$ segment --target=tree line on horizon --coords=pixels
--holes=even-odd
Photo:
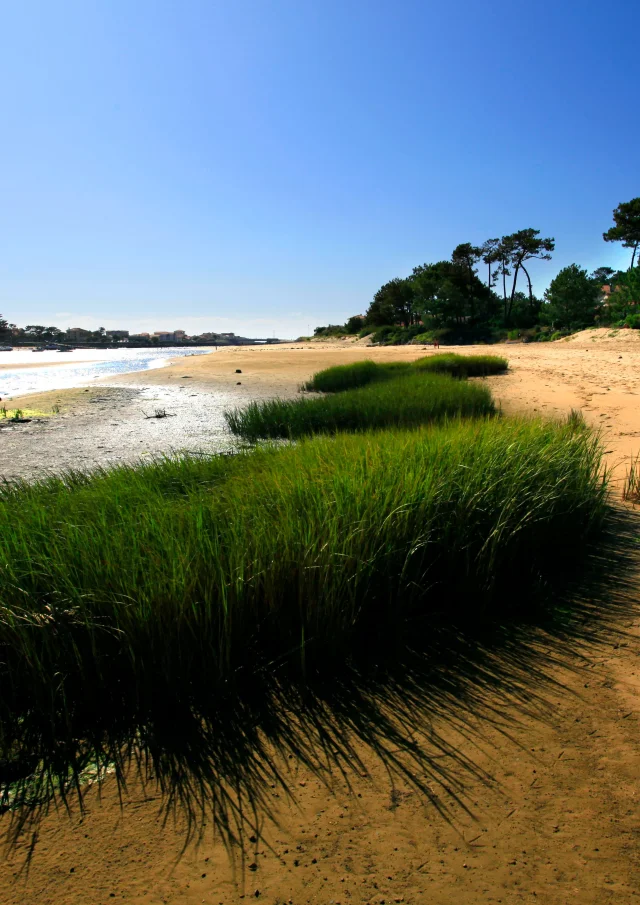
[[[541,299],[534,295],[528,264],[535,260],[550,261],[555,247],[555,238],[541,238],[539,229],[527,228],[499,238],[489,238],[480,246],[462,242],[454,249],[450,259],[415,267],[408,277],[391,279],[377,291],[365,314],[353,316],[344,324],[315,328],[316,337],[356,334],[373,336],[374,342],[393,343],[442,341],[463,342],[491,341],[506,336],[533,339],[555,338],[595,324],[640,328],[640,197],[619,204],[613,211],[614,225],[602,234],[605,242],[619,242],[633,253],[628,271],[618,271],[604,265],[589,273],[575,263],[563,268],[551,282]],[[68,333],[53,326],[29,325],[19,329],[0,315],[0,341],[70,342]],[[111,344],[114,339],[101,327],[86,338],[90,343]],[[482,278],[478,271],[481,265],[486,269]],[[153,336],[144,344],[153,345]],[[138,337],[133,337],[138,345],[143,341]]]
[[[77,346],[79,342],[73,329],[62,330],[54,326],[34,325],[27,325],[22,328],[18,327],[13,323],[9,323],[0,313],[0,343],[9,342],[31,344],[51,343]],[[80,341],[82,345],[103,346],[136,347],[148,347],[152,348],[162,345],[198,345],[202,339],[211,334],[204,334],[200,336],[186,337],[178,342],[168,343],[165,339],[161,342],[158,336],[154,335],[133,334],[126,337],[120,337],[120,331],[111,332],[102,327],[92,331],[87,330]],[[224,339],[219,339],[220,344],[224,344]]]
[[[415,267],[409,277],[391,279],[377,291],[365,314],[351,317],[346,324],[315,328],[317,337],[348,334],[373,335],[373,341],[388,344],[439,340],[458,342],[491,341],[505,336],[544,339],[560,336],[595,324],[640,327],[640,266],[636,266],[636,257],[640,242],[640,197],[620,204],[613,212],[614,225],[602,235],[605,242],[619,242],[633,251],[629,271],[619,271],[603,266],[590,273],[575,263],[563,268],[550,283],[541,299],[534,294],[529,268],[530,261],[550,261],[555,248],[555,238],[541,237],[539,229],[527,228],[499,238],[489,238],[480,246],[462,242],[454,249],[450,259]]]

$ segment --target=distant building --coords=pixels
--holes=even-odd
[[[156,331],[152,336],[157,338],[159,342],[178,342],[183,340],[186,336],[185,331],[181,330],[174,331]]]
[[[105,334],[117,340],[129,338],[129,330],[107,330]]]
[[[66,334],[68,339],[74,342],[79,342],[86,341],[90,339],[92,335],[92,331],[81,328],[76,327],[67,329]]]

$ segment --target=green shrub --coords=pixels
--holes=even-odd
[[[432,344],[435,342],[445,342],[450,332],[449,330],[445,328],[439,329],[431,329],[418,334],[411,340],[412,344]]]
[[[371,341],[376,344],[384,344],[392,336],[397,334],[399,329],[402,329],[395,326],[388,325],[376,328],[371,335]]]
[[[414,427],[447,417],[491,415],[494,411],[493,399],[487,387],[454,380],[445,375],[410,374],[382,382],[377,381],[367,386],[316,398],[303,397],[291,400],[276,399],[250,403],[247,407],[224,413],[231,432],[253,442],[261,438],[297,438],[309,434],[345,431],[359,431],[391,427],[402,428]]]
[[[314,336],[317,338],[323,338],[340,337],[348,333],[344,325],[333,325],[329,325],[324,327],[316,327],[314,330]]]
[[[385,326],[377,328],[372,335],[372,342],[376,344],[385,345],[401,345],[409,343],[413,341],[415,337],[424,332],[424,325],[413,325],[406,327],[398,325],[393,326]]]
[[[25,757],[59,765],[78,750],[103,753],[128,742],[158,747],[159,726],[175,734],[182,718],[212,708],[244,680],[249,687],[280,666],[292,677],[311,673],[331,675],[358,649],[367,650],[372,642],[388,643],[414,617],[491,618],[499,605],[521,614],[527,606],[526,588],[554,580],[580,557],[600,526],[606,506],[600,447],[588,430],[550,422],[489,419],[454,423],[415,431],[321,437],[284,448],[266,448],[234,456],[173,460],[87,476],[74,475],[0,492],[0,683],[0,760]],[[449,380],[456,392],[475,388]]]

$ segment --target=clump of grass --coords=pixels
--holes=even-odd
[[[467,356],[455,354],[444,353],[442,354],[425,357],[414,362],[412,367],[421,372],[441,373],[448,374],[453,377],[464,379],[474,377],[482,377],[502,373],[508,369],[508,363],[506,359],[496,356],[485,355]]]
[[[597,534],[605,512],[606,480],[601,471],[601,447],[591,432],[552,422],[485,419],[412,430],[318,437],[290,446],[204,459],[182,459],[0,488],[0,760],[32,759],[53,762],[77,750],[101,752],[113,737],[142,740],[169,719],[209,706],[241,681],[259,681],[259,671],[286,667],[292,675],[333,673],[355,653],[404,632],[409,619],[439,614],[455,620],[476,619],[506,605],[514,612],[526,608],[526,588],[553,580],[584,553],[586,542]]]
[[[412,362],[392,362],[378,363],[368,360],[332,367],[319,372],[304,384],[303,388],[309,391],[329,393],[340,392],[414,372],[431,372],[449,375],[458,378],[485,376],[504,372],[508,367],[508,362],[503,358],[487,355],[467,356],[451,353],[443,353],[422,358]]]
[[[640,501],[640,456],[636,456],[631,458],[631,463],[624,482],[622,496],[625,501],[630,502],[636,506]]]
[[[575,430],[587,430],[588,428],[583,414],[581,410],[572,408],[567,418],[567,424]]]
[[[232,432],[252,442],[262,438],[297,438],[310,434],[390,428],[412,428],[449,417],[491,415],[495,411],[491,393],[487,387],[456,381],[447,376],[410,374],[387,382],[377,382],[364,387],[315,398],[277,399],[251,403],[244,407],[225,412],[225,419]]]
[[[0,409],[0,417],[12,421],[18,422],[24,420],[30,420],[34,418],[43,418],[48,417],[48,413],[42,411],[31,409],[26,409],[17,408],[12,410],[8,409],[3,405]]]
[[[308,381],[304,385],[304,390],[328,393],[339,392],[364,386],[370,383],[382,380],[405,373],[410,369],[410,363],[401,362],[377,363],[370,360],[365,360],[350,364],[331,367],[317,373]]]

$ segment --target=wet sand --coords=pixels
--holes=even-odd
[[[181,452],[195,454],[227,451],[238,442],[228,433],[222,414],[230,401],[225,393],[208,390],[186,381],[182,386],[106,386],[95,383],[88,389],[54,391],[21,397],[20,404],[29,413],[30,408],[46,414],[58,406],[61,412],[44,417],[35,417],[28,423],[14,424],[0,419],[0,476],[8,481],[35,478],[70,470],[87,470],[140,461]],[[237,394],[234,401],[240,404],[249,400],[250,396]],[[166,411],[166,417],[154,417],[157,411]],[[13,401],[7,405],[11,409],[19,403]]]
[[[52,362],[48,361],[42,364],[41,365],[37,358],[33,362],[7,363],[0,362],[0,370],[6,370],[29,369],[41,367],[54,367],[71,363],[69,361],[61,360]],[[88,363],[83,360],[75,361],[72,364],[83,364]]]
[[[640,792],[640,623],[636,578],[631,586],[627,615],[618,617],[610,635],[557,643],[542,631],[535,635],[535,669],[512,651],[508,658],[511,678],[485,686],[473,677],[471,697],[458,696],[453,676],[449,692],[416,709],[411,727],[429,755],[422,774],[414,764],[414,775],[425,782],[422,792],[404,778],[391,779],[381,763],[362,742],[355,745],[362,760],[350,793],[337,770],[331,792],[308,770],[297,770],[285,757],[295,803],[273,791],[275,824],[264,822],[264,838],[247,846],[244,874],[233,865],[208,822],[200,845],[185,845],[187,825],[180,814],[165,824],[159,792],[132,779],[121,808],[113,780],[88,792],[85,813],[51,813],[41,825],[29,871],[22,869],[33,838],[26,833],[0,867],[1,905],[103,905],[117,899],[137,905],[239,905],[249,898],[276,905],[413,903],[419,905],[535,902],[548,905],[638,902],[640,857],[636,800]],[[34,436],[25,430],[0,435],[0,449],[9,438],[31,461],[38,454],[53,468],[75,456],[84,447],[86,467],[133,455],[136,443],[153,454],[186,435],[191,412],[201,411],[192,440],[215,447],[222,439],[220,404],[265,395],[295,393],[300,382],[320,367],[367,357],[382,361],[424,356],[422,348],[374,349],[344,344],[301,346],[231,350],[164,369],[111,379],[109,388],[94,385],[89,393],[57,394],[69,408]],[[612,464],[640,450],[640,337],[630,331],[587,331],[565,343],[484,347],[477,349],[507,356],[511,372],[489,380],[505,411],[565,415],[575,407],[603,430]],[[144,421],[141,414],[153,404],[183,405],[185,420]],[[94,443],[103,422],[117,433],[118,444],[110,452]]]

